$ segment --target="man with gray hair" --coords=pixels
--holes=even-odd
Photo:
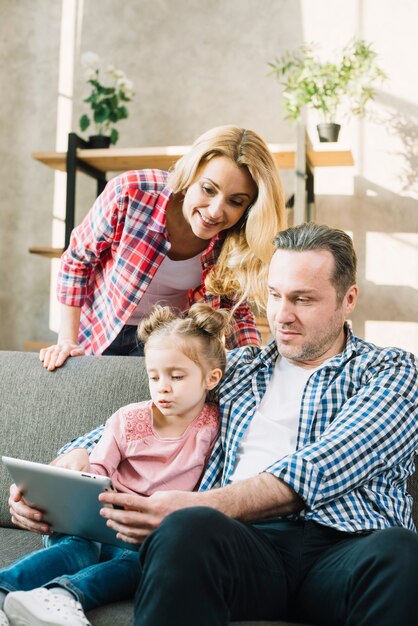
[[[418,619],[418,539],[411,516],[412,500],[407,491],[406,480],[413,471],[418,441],[418,372],[413,355],[396,348],[380,348],[354,336],[347,323],[357,301],[356,257],[350,237],[341,230],[308,223],[279,232],[269,272],[267,315],[274,341],[264,348],[246,347],[229,352],[227,373],[220,386],[221,431],[198,493],[160,492],[147,498],[124,494],[102,494],[102,502],[120,505],[126,510],[104,508],[102,512],[121,539],[142,544],[139,555],[142,573],[136,597],[135,626],[225,626],[236,620],[298,620],[313,624],[367,626],[414,626]],[[28,522],[29,512],[17,498],[11,504],[17,520],[26,527],[40,529],[39,523]],[[83,438],[71,447],[84,446]]]

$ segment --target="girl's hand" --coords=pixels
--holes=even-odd
[[[81,356],[85,354],[84,348],[83,348],[78,344],[70,340],[64,340],[56,344],[40,350],[40,356],[39,354],[40,361],[44,363],[44,367],[50,371],[52,371],[57,368],[61,367],[70,356]]]
[[[75,448],[67,453],[59,456],[50,463],[50,464],[58,467],[80,471],[89,472],[90,468],[89,457],[87,451],[83,448]]]
[[[52,531],[48,525],[42,521],[42,513],[28,504],[24,499],[22,494],[14,483],[10,488],[9,504],[11,517],[12,522],[23,529],[44,534],[51,534]]]

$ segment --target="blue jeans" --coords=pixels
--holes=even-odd
[[[0,589],[11,592],[19,590],[26,591],[42,586],[49,587],[60,586],[73,593],[86,611],[105,604],[133,597],[139,582],[140,573],[138,555],[136,551],[99,543],[78,537],[55,533],[44,537],[44,548],[26,555],[8,567],[0,570]]]

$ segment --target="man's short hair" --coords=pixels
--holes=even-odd
[[[274,241],[275,249],[298,251],[319,250],[328,250],[334,258],[334,270],[331,281],[336,290],[338,301],[342,301],[349,288],[356,283],[357,259],[352,240],[349,235],[342,230],[309,222],[279,232]]]

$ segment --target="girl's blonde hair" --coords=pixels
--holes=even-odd
[[[203,374],[213,369],[219,368],[224,374],[226,366],[226,353],[224,343],[224,335],[230,320],[230,313],[224,310],[214,310],[211,306],[201,303],[195,303],[180,317],[170,308],[157,305],[153,308],[149,316],[138,325],[138,337],[144,344],[145,356],[148,347],[151,347],[153,342],[162,338],[169,338],[175,341],[179,349],[201,369]]]
[[[272,155],[263,139],[256,132],[231,125],[214,128],[200,136],[193,145],[190,151],[177,162],[170,173],[168,183],[175,193],[185,193],[196,178],[198,169],[212,158],[221,156],[228,158],[238,166],[246,168],[258,189],[257,197],[238,224],[225,232],[225,237],[217,264],[206,277],[205,285],[208,292],[240,301],[244,299],[252,300],[258,307],[263,308],[266,298],[266,289],[268,266],[274,250],[273,239],[277,233],[285,227],[285,205],[283,189],[278,171]]]

